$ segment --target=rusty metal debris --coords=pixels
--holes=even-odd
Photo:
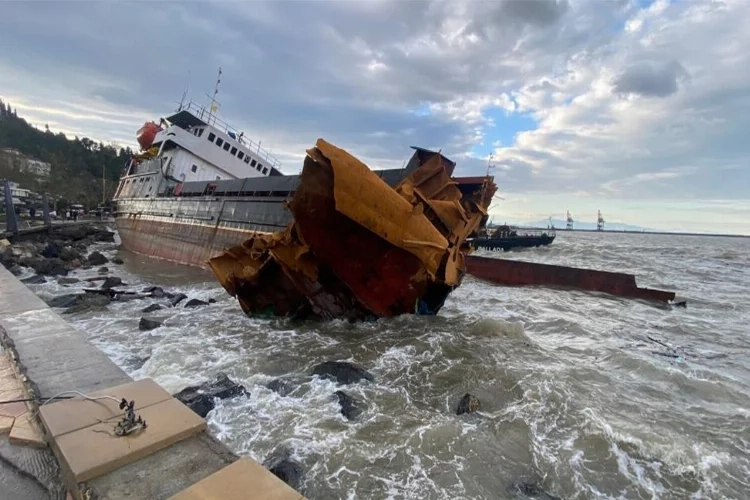
[[[473,256],[467,256],[466,263],[468,273],[476,277],[496,284],[510,286],[523,286],[527,285],[542,286],[549,286],[603,292],[617,296],[666,302],[675,300],[675,293],[672,292],[638,287],[634,276],[627,274],[528,262]]]
[[[289,205],[294,219],[284,231],[255,236],[209,260],[209,265],[224,288],[237,299],[247,315],[266,314],[282,316],[359,319],[394,316],[405,313],[436,314],[450,292],[460,284],[465,274],[466,239],[474,234],[486,217],[487,210],[496,188],[492,177],[483,177],[477,182],[461,182],[451,178],[455,164],[440,154],[420,150],[420,164],[392,188],[355,157],[319,138],[315,147],[308,150],[299,184]]]

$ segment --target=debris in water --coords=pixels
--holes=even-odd
[[[280,316],[361,319],[396,316],[403,313],[436,315],[450,292],[460,284],[465,274],[464,253],[469,247],[464,243],[479,227],[497,187],[491,177],[485,177],[474,189],[459,185],[451,176],[455,164],[439,153],[433,153],[393,188],[361,162],[347,152],[319,139],[314,148],[308,150],[299,184],[290,203],[294,221],[283,231],[255,236],[209,260],[209,264],[222,286],[237,299],[247,315],[268,314]]]

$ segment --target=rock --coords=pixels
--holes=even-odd
[[[130,292],[112,290],[114,293],[114,300],[121,301],[119,302],[124,302],[149,298],[149,296],[147,295]]]
[[[40,275],[35,275],[28,278],[22,279],[20,281],[26,284],[42,284],[47,282],[46,278]]]
[[[282,396],[286,396],[293,391],[294,388],[288,382],[281,379],[275,379],[267,383],[265,387],[277,393]]]
[[[353,420],[359,416],[363,410],[356,405],[360,402],[341,390],[335,392],[341,409],[340,410],[341,414],[348,420]]]
[[[467,413],[474,413],[480,409],[480,401],[476,396],[466,393],[459,402],[456,412],[457,415],[461,415]]]
[[[14,275],[17,276],[21,274],[23,270],[22,269],[18,264],[12,264],[8,270]]]
[[[163,306],[162,306],[158,304],[152,304],[141,310],[143,311],[140,312],[147,313],[148,313],[163,309]]]
[[[80,280],[76,278],[68,277],[61,277],[57,279],[58,284],[64,285],[73,284],[80,282]]]
[[[117,257],[113,258],[112,257],[111,261],[114,265],[115,264],[121,265],[125,263],[124,262],[121,258]]]
[[[93,234],[93,239],[98,242],[114,242],[114,232],[103,230],[99,230]]]
[[[217,302],[216,299],[210,298],[208,300],[209,305],[210,304],[212,304]]]
[[[160,321],[156,320],[149,319],[145,317],[141,317],[139,324],[139,330],[143,331],[147,331],[152,330],[163,325]]]
[[[103,282],[101,286],[102,289],[109,289],[115,286],[121,285],[123,284],[121,278],[117,277],[107,277]]]
[[[81,256],[79,252],[70,246],[66,246],[61,249],[59,253],[59,258],[64,261],[67,262],[77,261],[81,262]]]
[[[291,458],[291,452],[285,447],[275,449],[264,461],[263,466],[291,487],[297,490],[301,483],[303,472],[301,464]]]
[[[46,244],[42,250],[40,251],[40,255],[46,258],[58,258],[60,255],[60,249],[55,242],[51,242]]]
[[[322,378],[332,379],[342,384],[348,384],[360,382],[361,380],[374,381],[374,377],[369,373],[363,369],[353,364],[348,362],[329,361],[320,364],[314,367],[312,374],[320,376]]]
[[[515,490],[516,490],[526,497],[534,498],[544,500],[560,500],[560,498],[552,495],[543,490],[538,484],[525,482],[520,482],[513,485]]]
[[[62,308],[66,308],[74,306],[82,300],[81,298],[84,294],[67,294],[61,296],[53,297],[46,300],[47,305],[51,307]]]
[[[194,386],[188,387],[177,393],[173,396],[204,418],[215,407],[214,398],[224,399],[248,393],[243,386],[234,382],[223,373],[219,373],[215,381],[211,382],[207,382],[199,386]]]
[[[71,307],[67,308],[64,312],[64,314],[72,314],[101,309],[105,307],[110,303],[111,299],[105,295],[85,294]]]
[[[4,239],[0,239],[0,253],[3,253],[6,249],[10,249],[11,245],[10,241],[8,239],[2,238]]]
[[[98,265],[100,266],[110,261],[98,251],[93,251],[87,258],[88,263],[91,265]]]
[[[60,259],[54,258],[49,259],[38,257],[23,257],[20,262],[23,265],[33,268],[37,275],[38,274],[52,276],[58,275],[62,276],[66,275],[68,271],[64,264]]]
[[[64,227],[56,228],[54,234],[57,238],[66,239],[76,241],[82,240],[90,234],[89,231],[90,228],[85,226],[62,226]]]
[[[171,305],[174,307],[178,304],[183,300],[187,298],[188,297],[184,294],[181,293],[174,295],[170,300]]]
[[[97,270],[98,274],[105,274],[109,272],[109,269],[106,267],[102,267]]]
[[[203,301],[198,299],[192,299],[187,302],[186,302],[184,306],[185,308],[189,308],[198,307],[204,305],[208,305],[208,302]]]

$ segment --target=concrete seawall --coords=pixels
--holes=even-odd
[[[32,448],[11,445],[6,435],[0,436],[0,489],[14,492],[14,499],[40,498],[41,491],[49,498],[64,499],[67,491],[75,487],[74,497],[93,494],[90,498],[114,499],[125,498],[161,499],[170,497],[235,462],[238,458],[222,444],[205,431],[98,477],[77,485],[64,484],[60,476],[58,463],[50,447]],[[15,371],[20,374],[27,390],[39,397],[49,397],[66,390],[77,390],[86,394],[129,383],[132,379],[5,269],[0,265],[0,337],[5,355],[9,355],[15,362]],[[257,479],[261,483],[276,480],[274,476],[258,465]]]

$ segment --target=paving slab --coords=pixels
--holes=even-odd
[[[246,458],[241,458],[232,464],[222,469],[175,495],[169,500],[304,500],[304,497],[252,459]]]
[[[166,401],[149,406],[136,413],[148,423],[146,428],[131,435],[121,437],[114,435],[114,427],[119,418],[113,419],[58,436],[54,440],[53,446],[63,466],[76,483],[80,483],[115,470],[120,467],[203,431],[206,427],[206,421],[177,400],[172,398]]]
[[[50,436],[54,437],[90,426],[94,424],[124,415],[124,411],[119,408],[119,403],[110,399],[101,399],[93,401],[79,397],[71,399],[58,401],[41,406],[39,411],[40,417]],[[141,380],[93,392],[87,395],[91,398],[106,396],[112,396],[118,400],[125,398],[128,402],[134,401],[134,408],[137,413],[144,408],[173,398],[170,394],[149,377]]]
[[[27,287],[3,267],[0,273],[0,304],[3,304],[0,308],[0,317],[5,315],[34,310],[43,309],[47,307],[46,303],[29,291]]]
[[[0,435],[8,434],[12,428],[15,418],[6,416],[0,415]]]
[[[9,440],[12,445],[20,445],[33,446],[43,448],[47,446],[42,431],[37,422],[36,417],[33,417],[31,412],[26,412],[23,415],[16,417],[12,428],[9,434]]]

